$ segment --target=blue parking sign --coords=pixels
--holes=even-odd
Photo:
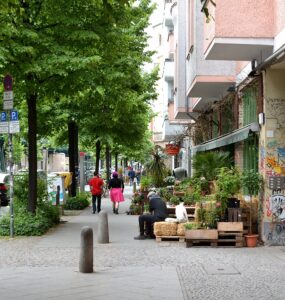
[[[18,111],[11,111],[10,116],[10,121],[18,121]]]
[[[6,122],[7,120],[7,116],[6,112],[1,112],[1,122]]]

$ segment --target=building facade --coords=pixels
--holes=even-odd
[[[285,2],[281,0],[206,0],[202,1],[192,0],[165,1],[164,10],[169,8],[173,26],[172,32],[174,73],[173,84],[173,116],[176,121],[188,123],[188,136],[184,136],[182,144],[184,152],[180,163],[191,167],[191,157],[196,153],[206,151],[228,151],[241,171],[252,169],[261,173],[264,180],[264,190],[259,196],[259,234],[266,244],[285,245],[285,84]]]

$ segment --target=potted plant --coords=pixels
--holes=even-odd
[[[234,196],[240,191],[241,185],[241,176],[239,171],[235,168],[230,168],[224,167],[219,169],[217,176],[217,182],[216,180],[217,187],[216,198],[221,204],[221,209],[224,210],[228,207],[238,208],[239,206],[239,200],[235,197]]]
[[[165,150],[166,154],[171,155],[177,155],[179,153],[180,149],[180,145],[176,143],[172,142],[173,143],[169,143],[165,145]]]
[[[251,169],[252,170],[247,170],[242,173],[242,184],[248,194],[249,194],[250,198],[250,203],[249,224],[249,232],[246,236],[245,234],[246,242],[248,247],[256,247],[257,243],[258,235],[252,233],[252,198],[254,195],[258,195],[260,190],[262,186],[263,180],[261,175],[257,172]]]

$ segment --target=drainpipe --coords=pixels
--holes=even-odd
[[[283,46],[266,59],[254,69],[253,68],[253,72],[259,72],[266,69],[266,68],[270,66],[274,63],[277,62],[283,58],[285,54],[285,45],[283,45]]]

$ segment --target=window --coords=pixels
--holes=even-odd
[[[254,85],[242,91],[243,93],[242,99],[243,101],[243,125],[245,126],[253,122],[257,122],[258,121],[257,108],[257,103],[259,96],[259,94],[258,85]]]

